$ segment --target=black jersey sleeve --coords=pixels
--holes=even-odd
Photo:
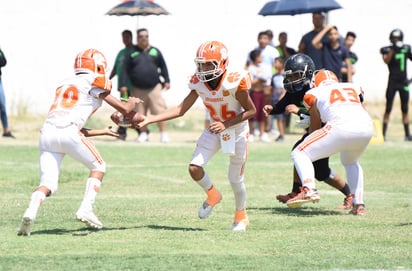
[[[383,54],[388,54],[391,49],[391,46],[384,46],[386,47],[382,47],[380,50],[380,53]]]

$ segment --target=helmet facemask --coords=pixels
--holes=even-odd
[[[196,76],[200,82],[207,82],[215,79],[225,73],[228,63],[228,57],[227,48],[221,42],[215,41],[209,41],[200,45],[197,51],[196,56],[194,60],[196,65]]]
[[[308,56],[304,54],[296,54],[291,56],[286,60],[285,65],[284,79],[283,84],[286,91],[290,93],[294,93],[303,91],[305,92],[311,88],[311,83],[313,75],[315,71],[315,66],[312,59]]]
[[[396,43],[398,41],[403,41],[403,32],[399,29],[395,29],[391,31],[390,35],[390,39],[391,43]]]
[[[297,92],[303,91],[305,86],[310,86],[311,79],[306,77],[307,72],[307,66],[305,66],[305,70],[300,70],[292,72],[293,71],[285,71],[283,84],[285,89],[292,93]]]
[[[207,82],[215,79],[221,75],[224,71],[218,66],[220,66],[218,62],[219,61],[213,60],[215,61],[205,61],[202,59],[196,58],[195,61],[197,67],[196,74],[197,78],[202,82]]]

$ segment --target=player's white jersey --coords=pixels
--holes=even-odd
[[[218,121],[223,122],[233,118],[244,110],[239,102],[237,101],[235,96],[237,91],[248,91],[251,87],[251,77],[249,72],[245,70],[237,71],[231,71],[227,70],[223,76],[216,89],[211,89],[208,83],[200,82],[195,75],[192,76],[188,85],[190,90],[195,90],[210,113],[211,121],[213,122]]]
[[[87,120],[102,104],[102,99],[98,99],[100,94],[111,90],[111,81],[103,77],[99,77],[94,74],[81,74],[64,80],[56,90],[54,101],[49,110],[47,118],[45,122],[62,127],[72,124],[76,124],[80,130],[84,125]]]
[[[312,107],[315,101],[321,117],[322,122],[327,123],[325,122],[340,124],[356,125],[370,122],[370,117],[363,107],[359,95],[364,93],[360,85],[349,83],[336,83],[324,85],[311,89],[305,94],[304,99],[305,106],[308,108]]]

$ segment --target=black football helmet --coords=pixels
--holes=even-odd
[[[287,59],[285,63],[284,70],[284,82],[283,80],[284,88],[290,93],[294,93],[302,91],[308,91],[311,87],[311,83],[313,75],[315,71],[315,65],[312,59],[308,55],[302,54],[294,54]]]
[[[390,32],[390,36],[389,38],[391,42],[391,43],[395,43],[397,41],[403,41],[403,34],[402,30],[398,29],[395,29]]]

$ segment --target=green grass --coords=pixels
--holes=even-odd
[[[88,230],[73,217],[81,202],[88,172],[82,165],[67,156],[63,162],[58,193],[46,200],[39,212],[30,237],[17,237],[16,230],[33,190],[38,184],[38,147],[33,141],[0,145],[0,270],[357,270],[361,269],[388,270],[412,270],[412,213],[411,162],[412,144],[405,142],[391,142],[380,145],[370,145],[361,160],[365,175],[365,200],[368,213],[364,216],[353,216],[334,208],[343,202],[343,195],[323,183],[317,183],[322,198],[318,204],[311,204],[299,209],[290,209],[274,200],[276,194],[290,192],[292,167],[290,156],[293,137],[281,144],[254,143],[250,145],[249,159],[246,166],[246,182],[248,194],[248,213],[251,224],[246,233],[231,233],[234,205],[233,195],[226,178],[228,158],[221,154],[216,155],[207,167],[207,172],[225,197],[208,219],[200,220],[196,211],[206,196],[189,177],[187,168],[195,143],[191,140],[163,145],[156,143],[114,142],[106,138],[95,138],[95,142],[107,163],[107,172],[96,200],[95,212],[104,225],[101,231]],[[336,155],[331,158],[331,166],[344,176],[344,171]]]

